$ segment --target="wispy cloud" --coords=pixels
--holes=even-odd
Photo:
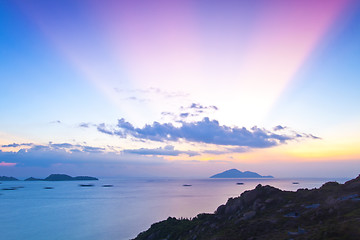
[[[189,108],[194,109],[209,109],[218,110],[218,107],[217,107],[213,105],[209,106],[205,106],[198,103],[192,103]]]
[[[194,151],[183,151],[175,150],[174,146],[168,145],[164,147],[162,147],[151,149],[147,148],[133,149],[128,149],[123,151],[123,152],[133,154],[146,155],[150,155],[169,156],[178,156],[182,154],[185,154],[189,156],[194,156],[199,155],[199,153]]]
[[[79,144],[63,143],[57,143],[49,142],[49,143],[45,145],[30,143],[14,143],[0,146],[3,148],[12,148],[19,147],[22,149],[19,151],[26,151],[24,152],[31,151],[51,151],[55,150],[70,151],[76,152],[74,151],[83,152],[103,152],[106,150],[105,148],[95,147],[84,145]]]
[[[1,163],[0,161],[0,167],[4,167],[15,166],[16,164],[17,163],[6,162],[2,161]]]
[[[1,147],[6,148],[15,147],[28,146],[32,146],[35,144],[31,143],[13,143],[12,144],[2,145]]]
[[[9,151],[5,152],[0,150],[0,160],[1,158],[0,166],[33,167],[47,167],[58,164],[68,164],[80,166],[84,164],[105,164],[109,163],[114,164],[123,163],[127,162],[133,164],[143,162],[146,164],[154,164],[166,161],[160,157],[154,156],[146,156],[130,154],[125,152],[117,151],[118,152],[108,151],[104,148],[77,144],[75,145],[68,143],[50,143],[46,145],[33,145],[29,148],[22,148],[17,151]]]
[[[230,147],[220,150],[208,150],[202,151],[202,153],[214,155],[219,155],[231,153],[243,153],[251,151],[251,148],[247,147],[243,147],[242,146],[238,147]]]
[[[104,123],[100,123],[102,124],[97,125],[97,130],[100,132],[110,135],[114,135],[114,132],[111,130],[107,129]]]
[[[81,123],[77,126],[84,128],[90,128],[88,127],[92,124],[83,122]]]
[[[203,105],[199,103],[194,103],[194,102],[186,106],[181,106],[178,111],[179,112],[172,112],[166,111],[168,112],[163,112],[160,114],[164,117],[170,117],[172,120],[177,121],[181,121],[199,119],[199,117],[201,117],[208,116],[219,110],[217,106],[213,105]]]
[[[167,91],[159,88],[149,87],[151,88],[141,89],[126,89],[114,88],[114,91],[126,97],[122,98],[125,100],[137,101],[140,102],[151,101],[153,95],[154,96],[155,96],[167,99],[174,98],[186,98],[190,95],[189,94],[184,92],[179,91],[177,92],[171,91]]]
[[[131,96],[129,97],[123,98],[123,100],[128,100],[140,102],[145,102],[150,101],[149,99],[145,98],[140,98],[135,96]]]
[[[274,131],[278,131],[286,129],[286,127],[284,126],[279,125],[273,128]]]
[[[59,124],[63,123],[59,120],[55,120],[55,121],[48,122],[51,124]]]

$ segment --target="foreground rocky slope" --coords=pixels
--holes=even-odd
[[[166,220],[152,225],[150,229],[139,234],[135,239],[140,240],[178,239],[183,240],[193,239],[202,240],[227,240],[244,239],[248,240],[293,239],[343,239],[356,240],[360,239],[360,176],[343,184],[335,182],[328,182],[318,189],[300,189],[295,192],[283,191],[273,187],[259,185],[253,190],[244,192],[238,197],[229,199],[226,204],[219,207],[214,214],[200,214],[192,219],[178,219],[170,217]]]

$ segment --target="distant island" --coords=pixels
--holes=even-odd
[[[18,181],[19,179],[13,177],[1,176],[0,177],[0,181]]]
[[[255,172],[247,171],[243,172],[236,169],[231,169],[229,170],[228,170],[218,174],[216,174],[210,177],[211,178],[275,178],[272,176],[263,176]]]
[[[90,180],[99,180],[98,178],[87,176],[82,176],[72,177],[68,175],[64,174],[52,174],[50,175],[44,179],[35,178],[31,177],[24,180],[27,181],[73,181]]]
[[[190,219],[182,218],[178,219],[170,217],[166,220],[152,224],[148,230],[139,234],[134,240],[144,240],[165,239],[172,240],[183,239],[212,240],[247,240],[251,239],[264,240],[291,239],[330,239],[337,240],[346,239],[353,240],[360,239],[360,233],[359,229],[360,219],[360,176],[343,184],[335,182],[329,182],[316,189],[299,189],[295,192],[282,190],[269,186],[258,185],[255,189],[243,192],[239,197],[229,198],[226,204],[219,206],[213,214],[205,213],[199,214],[195,217]]]

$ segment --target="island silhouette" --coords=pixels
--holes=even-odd
[[[52,174],[47,177],[43,179],[39,178],[30,177],[25,179],[24,181],[74,181],[93,180],[99,180],[98,178],[89,176],[80,176],[72,177],[66,174]],[[19,181],[19,179],[12,177],[4,176],[0,176],[0,181]]]
[[[220,173],[216,174],[210,177],[211,178],[275,178],[272,176],[263,176],[255,172],[247,171],[243,172],[236,169],[231,169]]]
[[[68,175],[64,174],[52,174],[50,175],[44,179],[35,178],[31,177],[24,180],[27,181],[74,181],[91,180],[98,180],[98,178],[87,176],[80,176],[72,177]]]
[[[0,176],[0,181],[18,181],[19,179],[12,177],[4,176]]]

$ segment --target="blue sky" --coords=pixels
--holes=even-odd
[[[231,168],[256,171],[262,174],[282,177],[297,176],[313,176],[321,172],[321,176],[353,177],[359,173],[359,159],[360,110],[357,105],[360,101],[360,67],[360,4],[356,1],[331,0],[327,2],[299,1],[286,2],[281,0],[261,1],[250,3],[246,1],[197,1],[150,2],[138,1],[105,1],[101,4],[96,1],[5,1],[0,2],[0,102],[0,171],[2,175],[12,174],[16,176],[42,176],[55,172],[91,174],[106,176],[140,175],[163,176],[206,176]],[[315,172],[307,171],[311,165]]]

